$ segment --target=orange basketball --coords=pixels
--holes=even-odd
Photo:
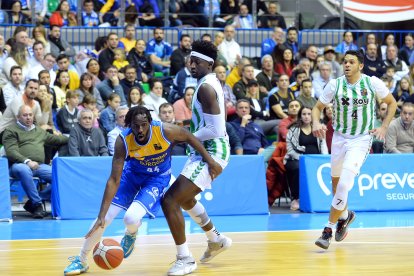
[[[118,242],[112,239],[105,239],[100,242],[96,244],[93,250],[93,258],[96,264],[101,268],[106,270],[110,270],[115,268],[119,266],[122,262],[124,257],[124,253],[122,248]]]

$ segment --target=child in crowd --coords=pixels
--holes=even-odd
[[[125,50],[121,48],[116,48],[114,51],[114,58],[113,65],[119,70],[128,65],[129,65],[129,63],[126,59]]]
[[[78,121],[77,114],[78,116],[78,109],[77,107],[79,103],[79,96],[77,92],[70,90],[66,93],[66,105],[63,106],[59,111],[57,115],[57,125],[59,129],[63,135],[69,136],[71,129],[75,127],[75,125]]]
[[[93,125],[94,128],[99,128],[99,122],[98,120],[100,115],[99,111],[97,107],[97,101],[95,97],[89,94],[88,94],[84,96],[81,103],[78,107],[79,110],[88,109],[92,111],[94,116],[94,120]]]
[[[103,110],[102,111],[100,117],[100,124],[107,133],[114,129],[116,125],[116,111],[117,109],[120,105],[121,100],[119,95],[115,93],[112,93],[108,98],[107,103],[107,107]]]

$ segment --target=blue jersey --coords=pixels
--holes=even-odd
[[[123,131],[120,135],[124,143],[126,151],[126,164],[124,169],[132,171],[138,174],[144,174],[154,176],[163,174],[167,172],[169,173],[171,168],[171,143],[165,136],[163,132],[163,126],[161,122],[157,121],[152,121],[149,130],[149,140],[145,145],[141,145],[136,141],[131,129],[129,128]]]

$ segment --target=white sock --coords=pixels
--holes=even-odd
[[[325,226],[326,227],[331,228],[331,229],[335,228],[336,223],[333,223],[329,221],[328,222]]]
[[[110,225],[113,220],[118,214],[121,210],[121,208],[117,206],[111,204],[105,217],[105,223],[103,228],[99,227],[93,234],[86,239],[85,240],[80,251],[79,257],[80,257],[81,262],[87,262],[87,257],[89,253],[93,248],[100,240],[107,226]],[[92,224],[90,228],[91,229],[95,223],[96,219]]]
[[[206,232],[205,232],[207,237],[209,241],[213,242],[217,242],[218,241],[220,236],[220,232],[213,226],[214,227],[210,230]]]
[[[187,244],[186,242],[180,245],[176,245],[177,251],[177,255],[184,256],[190,256],[190,252]]]
[[[348,209],[344,210],[341,214],[339,218],[339,220],[346,220],[348,217],[348,210],[346,210]]]

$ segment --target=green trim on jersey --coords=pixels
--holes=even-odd
[[[343,122],[342,133],[345,134],[348,127],[348,107],[347,105],[343,105],[342,110],[343,110],[342,112]],[[343,78],[342,85],[343,97],[345,97],[349,99],[348,94],[348,90],[347,83],[345,78]]]
[[[368,110],[368,106],[366,105],[364,105],[362,110],[362,114],[363,118],[362,123],[361,130],[359,134],[363,134],[365,129],[366,129],[368,118],[367,112]],[[361,81],[361,90],[364,91],[366,90],[365,82],[367,81],[367,78],[364,77]],[[363,99],[367,99],[367,95],[362,95]]]
[[[336,124],[337,126],[335,130],[335,131],[339,131],[340,121],[340,116],[339,118],[340,110],[340,102],[338,94],[340,85],[340,81],[339,77],[336,81],[335,102],[336,100],[336,109],[334,112],[336,120]]]

